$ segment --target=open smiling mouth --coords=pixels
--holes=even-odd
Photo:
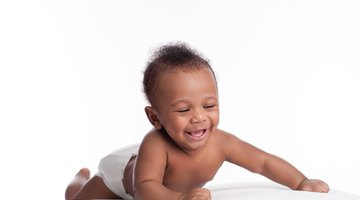
[[[207,129],[204,129],[200,130],[192,132],[187,132],[188,135],[192,138],[197,140],[203,138],[203,136],[205,136],[207,132]]]

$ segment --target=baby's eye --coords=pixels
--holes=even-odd
[[[206,109],[210,109],[215,107],[216,106],[212,104],[210,105],[205,105],[204,108]]]
[[[182,113],[187,112],[191,110],[188,108],[185,108],[177,110],[177,112],[178,112]]]

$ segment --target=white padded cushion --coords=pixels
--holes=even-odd
[[[282,186],[275,183],[234,183],[230,184],[223,184],[206,187],[212,191],[212,200],[360,200],[360,196],[358,195],[332,190],[328,193],[320,193],[299,191],[295,191]]]

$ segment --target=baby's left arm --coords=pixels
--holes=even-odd
[[[268,178],[273,181],[286,186],[292,189],[296,190],[300,190],[318,192],[328,192],[329,188],[327,184],[320,180],[312,179],[308,179],[297,169],[292,165],[286,161],[279,157],[265,152],[246,142],[241,140],[232,134],[224,133],[223,136],[225,137],[226,145],[224,145],[226,160],[230,162],[240,166],[252,172],[260,174]]]
[[[265,153],[264,160],[262,164],[262,168],[259,173],[278,183],[282,184],[291,188],[291,189],[298,190],[316,192],[329,192],[329,188],[327,184],[321,180],[313,179],[309,179],[291,164],[281,158],[271,154]],[[258,155],[261,156],[263,155]]]

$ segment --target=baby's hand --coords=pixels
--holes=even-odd
[[[328,185],[324,182],[320,180],[316,179],[306,179],[298,186],[297,190],[307,191],[314,192],[322,192],[326,193],[330,190]]]
[[[181,199],[182,200],[211,200],[211,192],[207,189],[201,188],[197,188],[185,193],[184,193]]]

